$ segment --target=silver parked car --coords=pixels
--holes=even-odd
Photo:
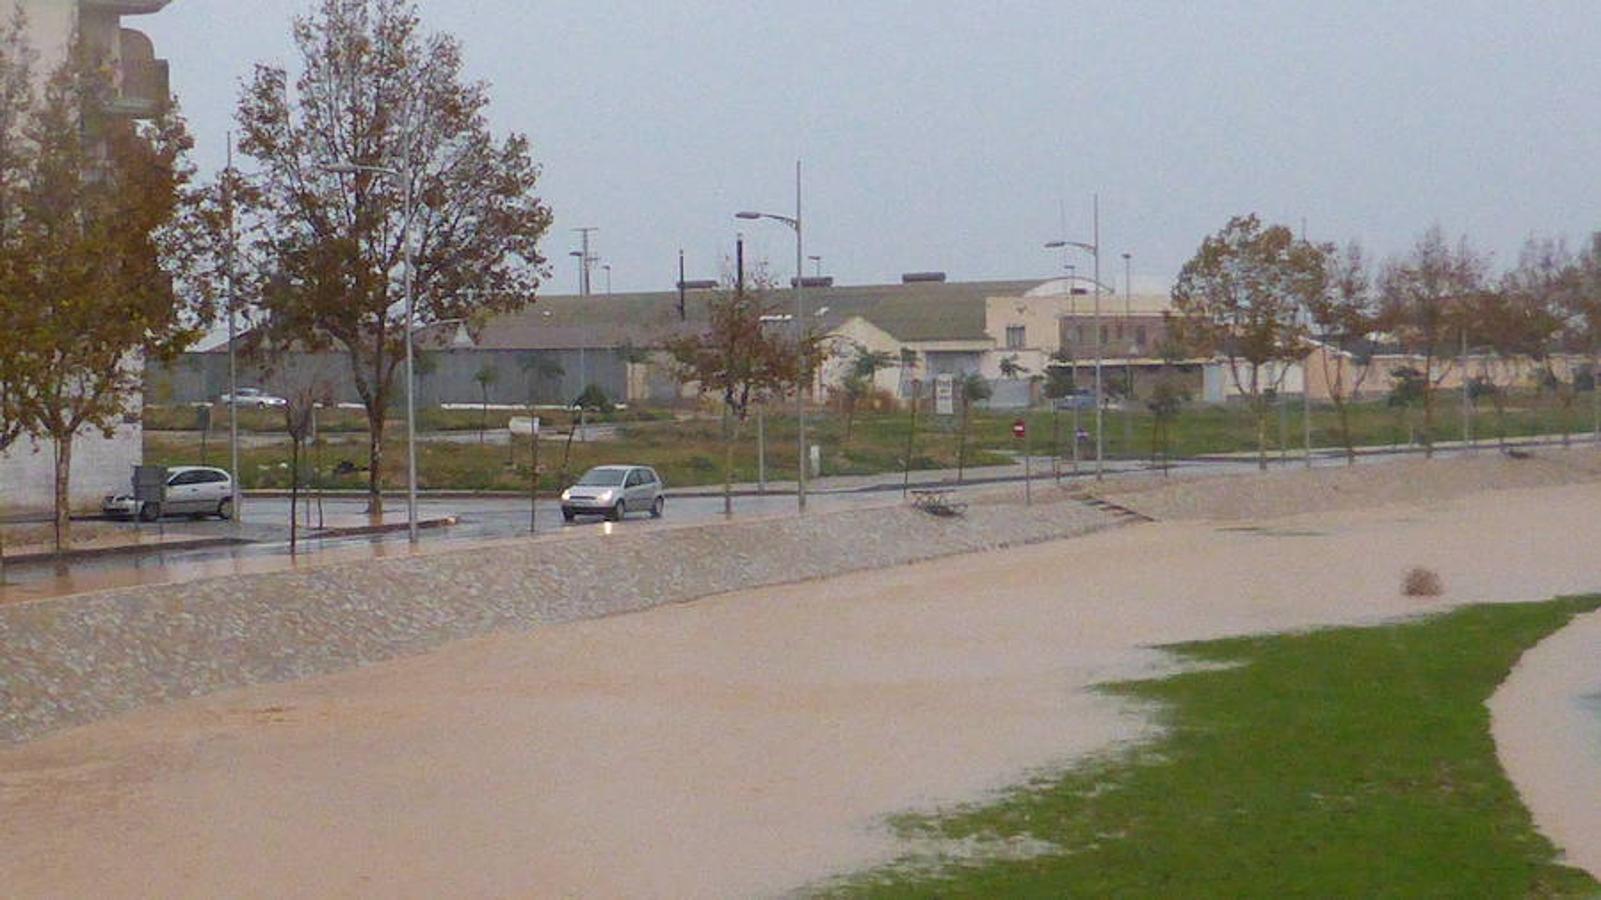
[[[241,408],[250,408],[261,409],[286,407],[289,403],[285,398],[266,393],[258,388],[244,387],[238,389],[237,395],[225,393],[219,396],[218,403],[226,406],[235,404]]]
[[[160,499],[141,499],[134,494],[107,495],[103,504],[103,512],[109,515],[136,517],[144,521],[154,521],[166,515],[216,516],[225,520],[233,517],[233,485],[229,472],[217,468],[201,466],[177,466],[166,469],[166,480],[160,489]]]
[[[609,465],[591,468],[573,486],[562,492],[560,500],[564,519],[570,523],[580,514],[603,515],[610,521],[619,521],[630,512],[648,511],[653,518],[661,518],[664,508],[663,483],[655,470],[647,466],[625,465]]]

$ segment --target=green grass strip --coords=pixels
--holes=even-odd
[[[923,846],[1035,848],[1025,853],[911,859],[833,885],[831,893],[872,896],[1449,897],[1598,896],[1598,885],[1581,871],[1558,864],[1497,762],[1485,703],[1522,653],[1601,600],[1593,596],[1530,604],[1476,606],[1421,620],[1379,627],[1339,629],[1178,645],[1166,649],[1205,668],[1158,680],[1118,683],[1104,689],[1152,705],[1166,732],[1155,740],[1020,787],[995,803],[896,820],[897,829]]]

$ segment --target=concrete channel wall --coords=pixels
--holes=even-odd
[[[142,707],[252,684],[293,680],[422,652],[464,637],[634,611],[738,589],[803,580],[975,551],[1069,537],[1120,524],[1120,518],[1059,496],[1045,503],[978,502],[961,518],[939,519],[907,507],[842,512],[796,519],[755,520],[469,549],[419,557],[388,559],[120,590],[0,607],[0,743],[13,743]]]

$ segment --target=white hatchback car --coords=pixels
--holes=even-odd
[[[664,484],[654,469],[646,466],[624,465],[610,465],[591,468],[574,485],[561,493],[561,506],[564,519],[571,523],[579,514],[599,514],[612,521],[619,521],[630,512],[648,511],[653,518],[662,517],[664,510]]]
[[[225,393],[219,396],[218,403],[226,406],[234,404],[242,408],[266,409],[271,408],[284,408],[289,404],[285,398],[266,393],[259,388],[245,387],[238,389],[237,395]]]
[[[143,501],[131,494],[108,495],[103,504],[103,512],[109,515],[136,517],[144,521],[155,521],[165,515],[215,516],[225,520],[233,517],[233,482],[228,472],[217,468],[201,466],[176,466],[168,469],[160,501]]]

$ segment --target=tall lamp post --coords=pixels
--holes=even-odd
[[[1101,284],[1099,264],[1099,223],[1097,194],[1094,199],[1093,233],[1091,242],[1063,240],[1050,241],[1045,244],[1046,249],[1078,248],[1091,254],[1094,267],[1092,282],[1094,290],[1094,311],[1092,321],[1095,343],[1095,385],[1096,461],[1095,474],[1098,481],[1104,477],[1104,447],[1103,428],[1104,420],[1103,397],[1103,358],[1104,354],[1101,318]]]
[[[238,430],[237,309],[236,282],[236,268],[237,235],[234,205],[234,180],[232,131],[227,135],[227,163],[224,175],[223,196],[226,218],[228,242],[226,252],[225,271],[227,288],[229,395],[229,425],[231,492],[230,496],[231,514],[230,528],[239,530],[242,514]]]
[[[404,186],[403,218],[406,231],[404,245],[405,281],[405,324],[404,328],[407,444],[407,494],[408,540],[414,547],[419,541],[417,506],[417,471],[415,405],[416,390],[413,329],[415,324],[414,257],[414,244],[411,233],[414,211],[414,196],[412,179],[399,169],[345,162],[322,165],[323,170],[336,174],[349,175],[364,172],[393,178]]]
[[[805,329],[803,228],[802,223],[801,161],[797,160],[795,168],[795,212],[793,217],[779,214],[751,211],[736,212],[736,218],[748,220],[770,219],[788,225],[795,232],[795,269],[796,275],[794,284],[797,336],[798,342],[804,339]],[[805,388],[797,383],[797,418],[799,459],[797,493],[799,514],[805,514],[807,495],[807,445],[805,425]],[[811,373],[804,373],[809,380]]]
[[[1134,380],[1133,365],[1136,349],[1134,338],[1135,330],[1132,318],[1131,269],[1132,254],[1124,251],[1121,255],[1125,265],[1125,313],[1123,324],[1119,330],[1120,338],[1127,333],[1128,341],[1124,346],[1125,358],[1124,409],[1123,414],[1125,450],[1132,458],[1134,451],[1132,416],[1134,409]]]

